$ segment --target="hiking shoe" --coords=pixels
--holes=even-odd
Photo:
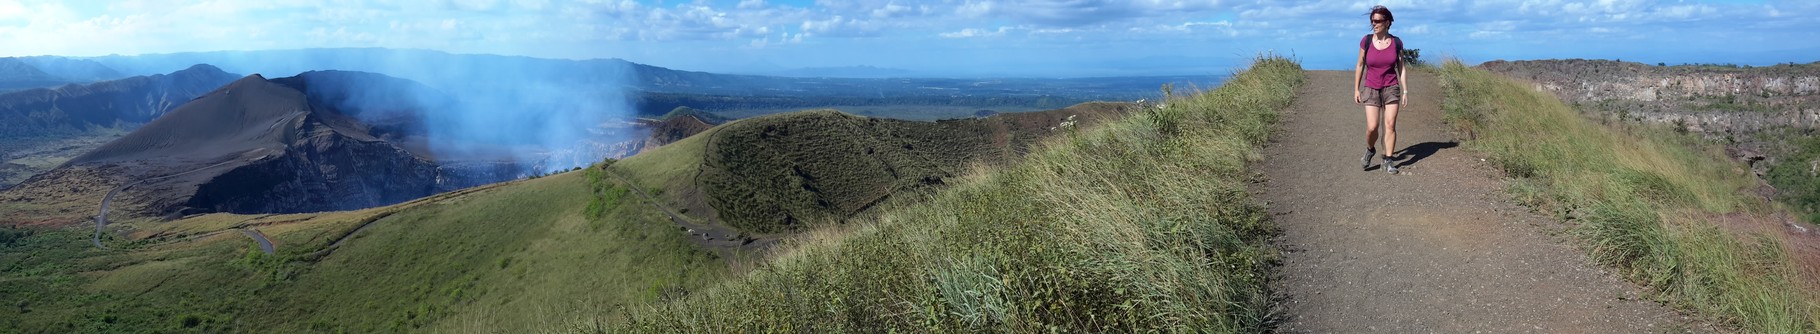
[[[1399,173],[1399,169],[1396,167],[1394,157],[1385,156],[1383,160],[1383,164],[1387,172],[1391,174],[1395,174]]]
[[[1368,149],[1362,159],[1362,170],[1369,170],[1369,167],[1371,167],[1372,159],[1375,155],[1375,150]]]

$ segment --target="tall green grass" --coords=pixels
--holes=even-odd
[[[1280,108],[1288,106],[1304,75],[1294,60],[1265,55],[1216,90],[1171,100],[1116,122],[1092,129],[1058,129],[1069,133],[1048,142],[1015,167],[981,167],[922,200],[889,202],[875,215],[798,238],[760,267],[724,284],[638,312],[614,329],[582,325],[567,330],[657,331],[710,333],[766,331],[790,332],[977,331],[1014,332],[1254,332],[1261,329],[1266,312],[1265,271],[1275,255],[1265,241],[1271,229],[1263,208],[1246,193],[1247,163],[1255,161]]]
[[[1528,89],[1526,85],[1452,60],[1438,69],[1448,94],[1443,106],[1452,125],[1473,137],[1467,147],[1485,153],[1514,180],[1511,189],[1520,201],[1565,218],[1595,260],[1618,268],[1629,278],[1654,290],[1661,299],[1733,323],[1753,332],[1813,332],[1820,318],[1814,292],[1791,259],[1774,222],[1766,219],[1780,209],[1744,192],[1757,184],[1754,178],[1722,154],[1719,147],[1668,129],[1619,124],[1602,125],[1586,119],[1551,95]]]

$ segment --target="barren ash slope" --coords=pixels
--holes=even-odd
[[[78,157],[52,171],[33,178],[0,195],[0,202],[53,203],[98,196],[116,186],[135,183],[125,194],[126,209],[149,215],[178,215],[200,212],[283,213],[355,209],[390,204],[449,190],[503,180],[513,173],[508,163],[481,164],[462,170],[445,169],[418,145],[408,143],[421,140],[421,127],[401,110],[410,104],[355,109],[336,102],[347,99],[346,92],[368,90],[343,86],[377,82],[374,87],[397,87],[405,81],[374,74],[343,72],[310,72],[294,77],[269,80],[257,74],[229,83],[172,111],[128,135]],[[19,208],[24,217],[56,217],[43,222],[59,222],[73,216],[70,208],[50,205]],[[369,124],[361,119],[379,120]]]

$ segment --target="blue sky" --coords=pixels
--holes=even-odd
[[[288,49],[318,47],[390,47],[557,58],[616,58],[679,69],[724,72],[758,72],[807,67],[872,66],[910,70],[929,75],[1097,76],[1223,73],[1261,51],[1294,55],[1312,69],[1349,69],[1358,38],[1370,30],[1364,13],[1370,5],[1385,4],[1398,15],[1392,31],[1430,59],[1451,55],[1470,62],[1498,59],[1599,58],[1656,63],[1721,62],[1759,65],[1820,60],[1820,0],[1726,1],[1633,0],[1439,1],[1339,1],[861,0],[569,1],[535,0],[352,1],[331,0],[87,1],[0,0],[0,56],[49,55],[83,56],[225,50]]]

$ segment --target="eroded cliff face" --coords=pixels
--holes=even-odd
[[[1530,61],[1494,61],[1481,64],[1482,68],[1514,78],[1531,82],[1538,91],[1550,92],[1594,117],[1649,124],[1660,124],[1699,134],[1726,144],[1728,153],[1734,158],[1749,164],[1760,178],[1786,157],[1802,155],[1795,143],[1820,133],[1820,63],[1746,68],[1726,66],[1654,66],[1631,62],[1573,59]],[[1820,166],[1820,160],[1790,162]]]

